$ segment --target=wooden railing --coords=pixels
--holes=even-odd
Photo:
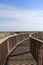
[[[39,32],[40,33],[34,33],[30,34],[30,49],[31,53],[38,64],[39,65],[43,65],[43,39],[42,41],[43,37],[43,33]]]
[[[31,53],[38,64],[39,65],[43,65],[43,33],[33,33],[29,35],[29,33],[21,33],[23,34],[13,35],[9,36],[2,40],[4,41],[0,42],[0,65],[1,65],[5,64],[8,59],[8,58],[10,55],[10,53],[12,53],[16,47],[20,44],[22,44],[20,43],[28,39],[29,39],[30,36],[30,49]]]
[[[6,58],[9,57],[10,53],[12,53],[12,49],[13,51],[15,47],[16,48],[17,45],[22,44],[20,43],[27,39],[29,39],[29,33],[21,33],[23,34],[16,35],[12,35],[7,37],[2,40],[2,42],[0,42],[0,65],[2,65],[6,63]]]

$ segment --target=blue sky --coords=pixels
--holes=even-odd
[[[20,8],[29,9],[38,9],[43,8],[43,0],[0,0],[0,3],[9,5],[22,9]]]
[[[0,0],[0,31],[43,31],[43,0]]]

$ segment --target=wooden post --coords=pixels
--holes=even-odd
[[[38,53],[38,65],[43,65],[43,43]]]

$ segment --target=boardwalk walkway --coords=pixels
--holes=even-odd
[[[34,60],[32,54],[30,52],[30,47],[29,40],[27,40],[25,41],[17,47],[15,51],[13,52],[9,58],[8,63],[8,65],[37,65],[36,61]]]

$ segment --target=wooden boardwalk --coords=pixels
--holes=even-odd
[[[27,40],[25,41],[17,47],[15,51],[11,54],[11,57],[9,57],[8,65],[37,65],[37,64],[32,55],[30,52],[30,47],[29,40]]]

